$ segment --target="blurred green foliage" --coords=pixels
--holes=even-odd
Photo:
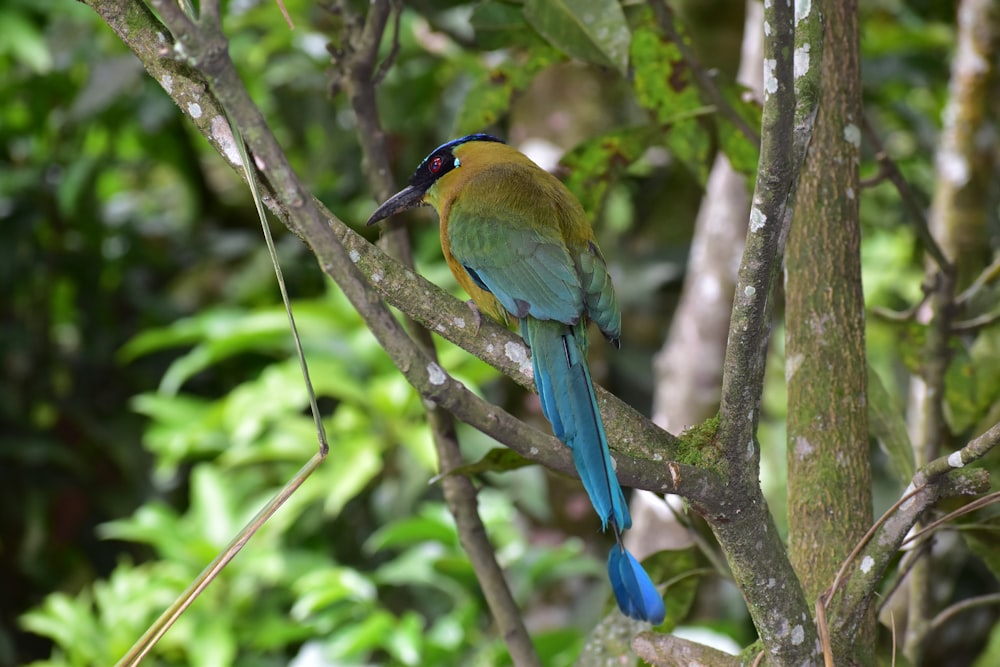
[[[94,665],[112,663],[316,448],[316,437],[270,266],[246,189],[89,8],[54,0],[10,0],[0,10],[0,215],[8,241],[0,247],[3,370],[0,383],[0,664]],[[566,180],[592,214],[624,307],[626,348],[613,357],[596,345],[608,387],[641,410],[650,405],[652,355],[662,342],[679,291],[702,185],[717,149],[749,176],[755,157],[744,138],[709,109],[643,5],[601,1],[487,2],[421,2],[403,12],[395,63],[379,90],[381,122],[392,139],[397,175],[404,178],[430,148],[455,135],[483,129],[562,154]],[[331,444],[331,456],[155,649],[155,664],[224,665],[320,664],[501,665],[508,661],[433,478],[437,466],[420,402],[300,242],[278,231],[278,248]],[[334,85],[327,45],[343,45],[346,16],[305,0],[285,0],[298,28],[289,32],[272,2],[229,2],[225,19],[233,60],[299,173],[338,216],[359,225],[371,210],[351,110]],[[532,467],[500,476],[479,474],[481,514],[546,665],[571,664],[607,605],[595,527],[573,516],[580,488]],[[951,1],[893,0],[866,5],[861,19],[867,112],[912,185],[929,202],[934,151],[954,33]],[[922,269],[917,243],[891,186],[882,182],[862,196],[866,305],[904,309],[919,300]],[[882,380],[876,406],[890,456],[875,455],[877,510],[899,494],[902,439],[896,408],[905,396],[910,332],[873,318],[868,333],[870,363]],[[957,438],[972,433],[1000,404],[995,332],[963,340],[949,383],[949,415]],[[662,558],[657,567],[677,580],[669,623],[681,623],[694,603],[694,619],[748,643],[754,635],[737,595],[717,584],[696,597],[698,578],[683,575],[706,564],[685,550]],[[695,47],[731,100],[743,99],[733,78],[742,30],[742,2],[681,2]],[[780,330],[775,333],[761,428],[763,482],[783,523],[783,368]],[[521,415],[538,418],[530,399],[468,355],[441,343],[442,365],[469,385]],[[430,230],[414,239],[421,271],[454,289]],[[995,586],[997,580],[971,558],[959,587]],[[495,443],[463,429],[467,458],[475,461]],[[990,554],[992,534],[984,529],[971,540],[974,553]],[[600,25],[574,22],[584,8],[601,18]],[[740,112],[750,120],[757,108],[741,101]]]

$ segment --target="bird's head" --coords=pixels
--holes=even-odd
[[[366,225],[372,225],[401,211],[417,207],[425,204],[428,191],[445,176],[462,165],[460,156],[461,146],[474,142],[492,142],[503,144],[501,140],[490,135],[481,133],[466,136],[443,144],[430,153],[420,164],[409,180],[409,185],[385,201],[369,218]]]

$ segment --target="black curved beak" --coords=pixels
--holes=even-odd
[[[372,225],[401,211],[421,206],[423,203],[424,191],[410,185],[394,195],[387,200],[375,210],[368,220],[366,225]]]

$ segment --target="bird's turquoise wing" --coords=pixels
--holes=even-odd
[[[473,280],[491,292],[507,310],[519,318],[531,316],[541,320],[555,320],[575,325],[584,311],[584,290],[578,268],[560,235],[560,229],[551,210],[533,210],[529,205],[532,199],[530,192],[515,202],[497,202],[495,191],[478,192],[470,186],[452,205],[447,229],[452,255],[466,268]]]
[[[621,315],[614,290],[603,255],[593,241],[588,241],[577,253],[577,267],[583,287],[585,308],[590,319],[596,323],[604,335],[617,346],[621,333]]]

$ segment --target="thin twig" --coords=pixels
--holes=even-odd
[[[884,171],[886,176],[897,189],[904,207],[911,219],[913,226],[925,249],[942,272],[950,272],[954,269],[930,231],[929,223],[925,211],[925,206],[919,202],[916,194],[886,151],[878,135],[871,125],[867,115],[862,114],[861,124],[864,135],[867,140],[874,148],[879,160],[880,172]]]
[[[1000,256],[987,266],[983,271],[973,282],[969,287],[959,294],[955,301],[956,305],[963,306],[969,303],[981,290],[997,281],[1000,276]]]
[[[948,621],[956,615],[966,610],[986,606],[1000,604],[1000,593],[994,593],[968,598],[952,605],[946,608],[934,617],[930,623],[929,627],[931,631],[937,630]]]
[[[903,542],[903,545],[925,538],[925,536],[935,531],[940,527],[949,523],[956,519],[1000,501],[1000,491],[998,491],[976,499],[945,515],[925,526],[919,531],[909,534]]]
[[[825,667],[834,667],[833,652],[829,628],[826,615],[826,609],[821,596],[816,601],[814,606],[815,614],[815,620],[819,636]]]
[[[160,616],[118,662],[115,667],[132,667],[138,665],[160,639],[200,594],[242,549],[259,528],[279,509],[324,460],[326,454],[321,451],[315,454],[296,474],[248,523],[216,558],[205,568],[185,591]]]
[[[1000,311],[985,314],[966,320],[953,323],[950,330],[954,333],[972,333],[991,326],[1000,320]]]
[[[403,8],[400,0],[391,0],[391,5],[394,12],[394,17],[392,35],[392,40],[389,52],[380,64],[372,79],[373,86],[377,86],[381,84],[399,52],[400,44],[399,38],[401,19]]]
[[[905,493],[883,513],[881,517],[875,522],[858,542],[845,559],[831,585],[820,597],[824,602],[824,606],[828,606],[829,602],[837,592],[846,574],[847,569],[876,533],[885,523],[901,506],[923,490],[924,486],[911,489]]]
[[[897,644],[897,638],[894,614],[890,609],[891,637],[891,667],[895,667],[896,662]]]
[[[293,21],[285,5],[283,0],[275,0],[285,20],[289,30],[294,30],[295,26]]]
[[[876,159],[878,166],[876,173],[871,177],[859,179],[859,187],[863,189],[867,189],[875,186],[883,182],[889,178],[890,171],[888,167],[885,153],[881,152],[876,155]]]
[[[961,468],[980,459],[1000,444],[1000,421],[970,441],[963,447],[948,454],[941,456],[927,464],[917,473],[928,479],[935,479],[956,469]]]
[[[923,297],[919,301],[902,311],[895,311],[887,308],[876,306],[872,307],[871,311],[872,315],[889,322],[902,323],[910,322],[914,321],[923,306],[929,298],[930,292],[926,288],[922,290]]]

